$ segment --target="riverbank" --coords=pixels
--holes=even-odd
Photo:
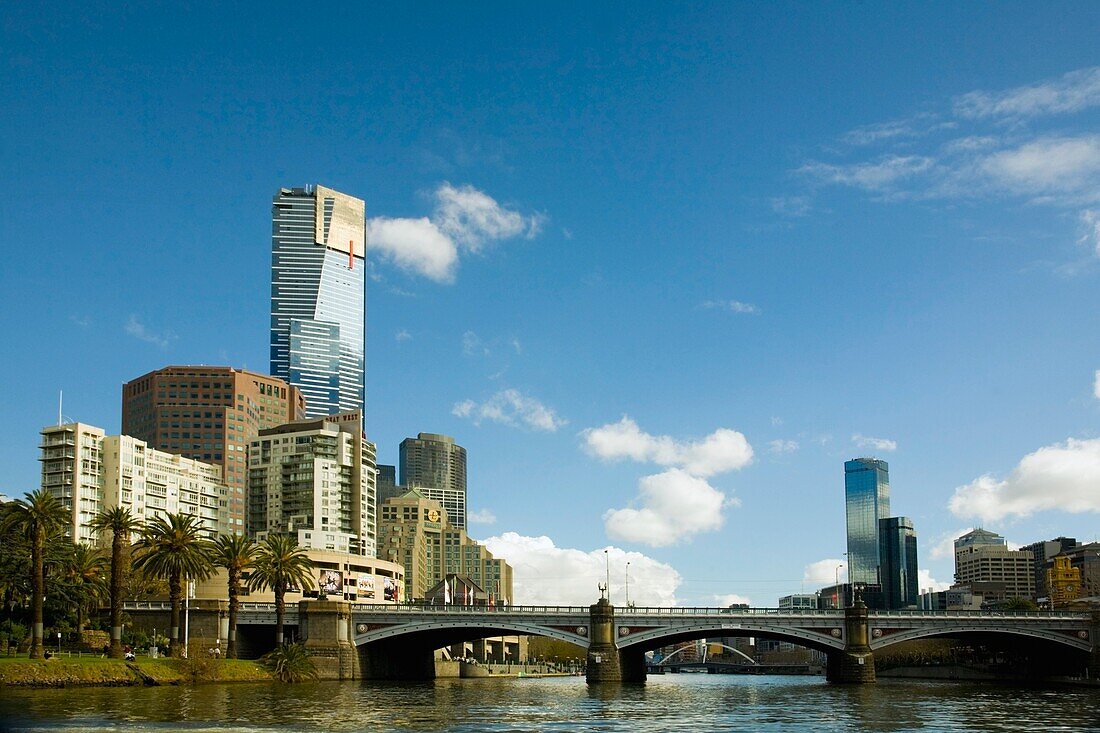
[[[0,687],[142,686],[178,685],[212,682],[271,682],[271,676],[258,662],[247,660],[221,660],[209,659],[187,660],[139,657],[135,662],[97,657],[55,657],[48,660],[33,660],[25,658],[0,658]]]
[[[905,679],[974,682],[996,682],[1008,684],[1045,685],[1065,685],[1085,687],[1100,687],[1100,680],[1070,677],[1050,677],[1038,679],[1026,676],[999,674],[982,669],[956,665],[930,665],[928,666],[900,667],[877,671],[876,676],[881,679]]]

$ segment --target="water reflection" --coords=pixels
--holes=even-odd
[[[653,677],[646,685],[589,687],[579,678],[442,680],[431,683],[314,683],[290,686],[246,684],[153,688],[99,688],[52,690],[2,690],[0,714],[4,729],[102,731],[110,730],[269,731],[565,731],[588,730],[646,733],[650,731],[998,731],[1045,730],[1083,731],[1100,729],[1100,694],[1087,689],[1041,689],[975,684],[883,681],[873,686],[829,686],[819,678],[694,675]]]

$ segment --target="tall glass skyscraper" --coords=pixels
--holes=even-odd
[[[280,190],[273,199],[272,234],[271,338],[270,343],[271,374],[297,386],[306,398],[306,417],[318,417],[364,409],[365,203],[360,199],[320,186]]]
[[[879,568],[881,555],[879,545],[879,520],[888,517],[890,513],[888,464],[884,461],[870,458],[859,458],[845,462],[845,492],[849,582],[880,586]]]
[[[886,609],[902,609],[920,606],[917,559],[917,539],[911,519],[904,517],[889,517],[879,520],[880,572],[883,601]]]

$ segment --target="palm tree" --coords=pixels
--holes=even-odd
[[[72,547],[64,562],[64,577],[71,594],[70,599],[75,604],[76,618],[76,642],[82,644],[86,612],[91,604],[106,595],[105,573],[106,560],[99,549],[79,542]]]
[[[122,625],[123,579],[131,534],[140,529],[140,524],[127,507],[118,506],[110,509],[98,512],[90,523],[90,527],[102,536],[103,532],[110,531],[112,536],[111,549],[111,571],[109,591],[111,637],[110,641],[109,654],[111,658],[123,658],[123,651],[121,641]]]
[[[296,587],[305,590],[311,588],[312,563],[304,549],[298,546],[295,538],[281,534],[270,534],[259,547],[253,571],[248,582],[249,588],[253,590],[269,588],[274,592],[276,604],[276,647],[284,645],[285,594],[289,588]]]
[[[32,618],[32,641],[30,649],[30,659],[44,658],[43,633],[43,608],[45,589],[44,559],[48,542],[56,540],[68,521],[68,514],[59,501],[43,488],[26,494],[26,499],[15,500],[4,504],[3,516],[0,520],[0,528],[14,531],[26,538],[30,545],[31,554]]]
[[[228,574],[228,596],[229,600],[228,637],[226,651],[226,658],[233,659],[237,658],[236,639],[236,631],[239,603],[240,579],[243,571],[251,568],[256,558],[257,546],[253,540],[242,534],[236,533],[229,535],[220,535],[215,544],[215,560],[218,566],[226,569]]]
[[[213,544],[202,536],[202,526],[198,517],[188,514],[167,513],[164,517],[157,517],[147,525],[136,545],[138,553],[134,562],[136,568],[168,580],[171,612],[170,656],[178,658],[184,656],[180,636],[180,613],[184,580],[204,580],[213,573]]]

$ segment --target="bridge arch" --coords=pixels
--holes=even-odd
[[[968,626],[962,625],[951,629],[919,628],[907,629],[876,638],[872,635],[869,645],[873,651],[885,649],[899,643],[926,638],[950,638],[965,639],[980,635],[984,637],[1019,638],[1035,639],[1060,645],[1088,653],[1092,648],[1091,639],[1040,629],[1012,628],[998,628],[981,625]]]
[[[788,642],[823,652],[843,650],[845,646],[844,640],[827,634],[803,629],[777,628],[764,624],[741,623],[735,628],[730,628],[728,623],[724,624],[711,622],[641,630],[620,637],[617,641],[617,646],[620,650],[635,649],[646,651],[676,643],[709,637],[758,637]]]
[[[358,647],[376,642],[404,637],[430,637],[434,640],[445,639],[439,647],[461,642],[497,636],[518,635],[540,636],[564,641],[586,648],[590,642],[587,636],[544,625],[520,623],[504,623],[496,619],[482,621],[468,618],[464,618],[453,622],[426,621],[399,624],[355,634],[352,641]]]

